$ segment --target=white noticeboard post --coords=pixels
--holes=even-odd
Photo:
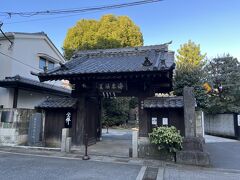
[[[240,126],[240,115],[236,116],[239,118],[237,118],[238,120],[238,126]]]
[[[162,118],[162,125],[168,125],[168,118]]]
[[[152,125],[157,125],[157,117],[152,117]]]

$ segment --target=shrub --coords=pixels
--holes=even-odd
[[[176,153],[177,151],[182,149],[182,138],[180,134],[177,129],[173,126],[169,127],[163,126],[155,128],[154,127],[152,133],[149,133],[150,142],[153,144],[157,145],[158,149],[161,150],[165,150],[171,153]]]

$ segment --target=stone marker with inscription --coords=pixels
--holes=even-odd
[[[182,150],[177,152],[176,157],[177,163],[195,165],[208,166],[210,165],[210,161],[209,154],[204,151],[204,142],[205,144],[204,138],[196,136],[196,129],[195,108],[195,100],[192,87],[184,87],[183,93],[184,101],[184,114],[185,132],[185,136],[183,140],[183,148]]]
[[[35,145],[39,145],[39,144],[41,140],[42,124],[42,114],[40,113],[34,113],[31,118],[29,122],[28,139],[28,145],[34,146]]]

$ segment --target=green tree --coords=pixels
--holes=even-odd
[[[205,60],[206,54],[202,54],[201,51],[200,46],[189,40],[188,42],[180,46],[180,50],[179,48],[178,50],[176,65],[176,69],[174,74],[173,85],[174,94],[179,96],[183,94],[183,90],[184,86],[193,86],[194,88],[195,96],[197,100],[197,102],[200,107],[204,107],[205,105],[206,97],[203,89],[201,85],[202,84],[204,83],[202,82],[203,76],[203,68],[205,64]]]
[[[229,55],[223,55],[225,56],[215,58],[210,61],[206,66],[204,70],[205,70],[206,76],[206,82],[208,82],[212,87],[214,89],[212,93],[208,94],[208,101],[206,109],[207,112],[212,113],[226,113],[240,112],[240,64],[238,60]]]
[[[114,99],[105,99],[103,102],[103,108],[104,106],[103,115],[103,125],[107,126],[107,127],[115,125],[121,125],[125,123],[128,119],[129,108],[129,104],[130,98],[118,97],[120,98]]]
[[[78,21],[76,25],[68,30],[66,37],[64,41],[63,48],[66,59],[70,59],[74,52],[74,51],[79,50],[100,49],[115,48],[126,47],[131,46],[129,47],[139,46],[143,45],[143,37],[139,27],[127,16],[123,16],[105,15],[99,21],[95,20],[85,20],[85,19]]]

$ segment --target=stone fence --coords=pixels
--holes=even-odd
[[[37,111],[30,109],[21,109],[3,108],[5,109],[0,109],[0,145],[23,145],[27,144],[28,138],[28,133],[29,123],[31,116]]]

